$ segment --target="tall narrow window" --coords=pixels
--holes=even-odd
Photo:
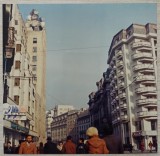
[[[33,47],[33,52],[37,52],[37,47]]]
[[[20,52],[21,50],[21,44],[16,44],[16,52]]]
[[[37,43],[37,38],[33,38],[33,43]]]
[[[18,105],[19,103],[19,96],[15,95],[17,96],[14,96],[14,100]]]
[[[15,86],[19,86],[20,84],[20,78],[15,78],[14,84]]]
[[[19,61],[15,61],[15,69],[20,69],[21,62]]]
[[[18,20],[15,20],[15,25],[18,25]]]
[[[36,62],[37,60],[37,56],[33,56],[32,59],[33,62]]]

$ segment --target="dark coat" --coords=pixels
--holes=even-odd
[[[120,137],[113,135],[107,135],[107,136],[103,138],[109,151],[109,154],[122,154],[123,152],[123,145]]]
[[[14,154],[14,151],[12,147],[4,147],[4,154]]]
[[[87,153],[86,146],[84,143],[79,143],[76,149],[76,153],[79,154],[86,154]]]
[[[59,150],[57,148],[56,144],[50,141],[48,141],[44,146],[44,154],[60,154]]]

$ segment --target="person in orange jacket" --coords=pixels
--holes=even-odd
[[[32,137],[33,136],[29,135],[26,137],[26,141],[22,143],[21,144],[19,150],[19,154],[37,154],[37,148],[35,144],[34,142],[33,144]]]
[[[89,155],[90,154],[108,154],[109,152],[109,151],[106,146],[106,144],[104,140],[99,138],[99,136],[97,128],[93,127],[91,127],[87,129],[86,134],[88,137],[89,135],[89,138],[87,142],[86,143],[86,147]]]

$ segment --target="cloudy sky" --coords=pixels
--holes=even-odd
[[[87,103],[88,101],[88,95],[93,91],[97,91],[96,82],[102,78],[103,72],[105,72],[108,66],[107,61],[108,52],[113,36],[122,29],[125,29],[133,23],[143,24],[150,23],[156,23],[156,4],[49,4],[37,4],[33,5],[25,4],[20,4],[19,8],[25,21],[32,9],[36,9],[41,17],[43,17],[46,23],[47,43],[47,64],[46,68],[47,76],[46,84],[47,110],[52,108],[58,104],[66,104],[75,106],[77,108],[88,107]]]

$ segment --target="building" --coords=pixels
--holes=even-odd
[[[45,116],[46,110],[46,36],[45,23],[41,17],[39,17],[39,12],[34,9],[33,9],[28,17],[28,18],[25,24],[27,32],[27,50],[30,56],[31,60],[31,69],[33,74],[33,78],[32,79],[35,86],[36,92],[36,99],[35,103],[37,110],[36,108],[35,116],[37,121],[35,125],[39,135],[39,142],[46,142],[46,126],[45,122],[46,120]]]
[[[65,113],[71,110],[74,110],[74,107],[69,105],[56,105],[54,108],[46,112],[46,127],[47,137],[51,137],[51,124],[53,120],[53,117],[55,117]]]
[[[53,110],[54,110],[54,116],[58,116],[71,110],[74,110],[74,107],[70,105],[56,105]]]
[[[3,101],[4,113],[4,138],[5,142],[10,141],[12,142],[12,146],[19,144],[19,140],[24,139],[27,134],[34,136],[35,142],[38,138],[38,134],[35,128],[35,90],[35,86],[31,80],[33,76],[31,71],[29,67],[30,67],[30,57],[27,51],[27,36],[26,31],[25,24],[22,17],[20,13],[17,5],[11,5],[7,4],[3,6],[3,13],[4,25],[3,30],[4,28],[4,33],[3,52],[4,57],[3,60],[5,66],[3,70],[4,76],[4,95]],[[9,14],[6,16],[6,12]]]
[[[97,91],[89,94],[89,103],[88,101],[90,115],[91,117],[91,126],[95,126],[99,131],[100,134],[104,133],[103,132],[103,126],[106,126],[107,124],[111,124],[111,114],[110,97],[110,88],[109,83],[110,85],[109,74],[109,68],[107,71],[103,73],[103,77],[100,81],[96,83],[97,87]]]
[[[50,111],[46,111],[46,135],[47,137],[51,137],[51,124],[53,120],[54,112],[53,110],[48,110]]]
[[[139,148],[140,143],[143,139],[145,142],[145,149],[148,149],[148,142],[157,140],[157,89],[156,85],[157,81],[157,60],[156,62],[157,54],[157,25],[149,23],[145,25],[134,24],[130,25],[126,30],[122,30],[116,34],[113,38],[109,51],[108,56],[108,61],[110,72],[109,78],[110,78],[111,95],[112,117],[112,121],[114,128],[114,133],[121,135],[124,144],[132,143],[133,147]]]
[[[89,110],[88,109],[78,115],[77,122],[77,128],[78,140],[80,138],[84,138],[86,141],[88,139],[86,135],[86,131],[91,125],[91,120]]]
[[[77,142],[78,138],[77,129],[77,119],[79,114],[83,111],[85,110],[83,109],[79,110],[71,110],[58,116],[53,117],[53,122],[51,124],[51,129],[52,139],[56,142],[61,141],[65,141],[67,136],[70,135],[72,136],[74,142]]]

